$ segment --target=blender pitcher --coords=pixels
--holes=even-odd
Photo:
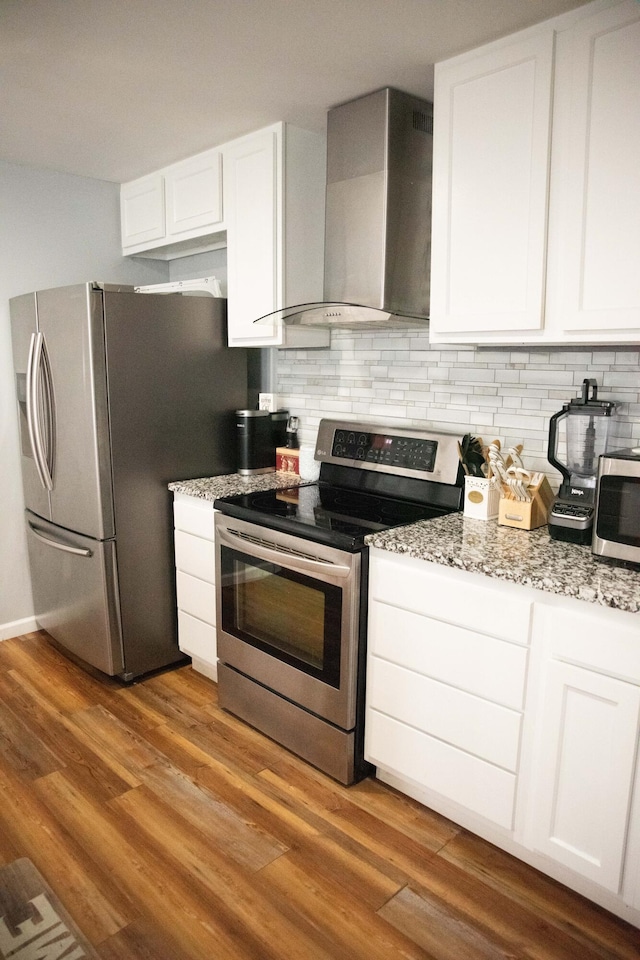
[[[577,543],[586,544],[591,542],[592,533],[594,498],[599,456],[607,452],[611,429],[612,415],[616,405],[610,401],[597,400],[597,382],[593,379],[584,379],[581,396],[564,404],[563,409],[551,417],[549,428],[548,460],[561,473],[563,478],[558,495],[552,506],[549,519],[549,533],[552,538]],[[566,464],[558,459],[558,424],[566,418]]]

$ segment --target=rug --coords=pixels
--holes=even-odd
[[[69,915],[44,879],[28,859],[23,858],[0,868],[0,960],[86,960],[99,960],[98,955],[78,929]]]

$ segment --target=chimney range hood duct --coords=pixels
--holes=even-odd
[[[287,324],[358,329],[417,326],[427,321],[429,306],[433,116],[432,104],[392,88],[385,88],[329,110],[327,126],[327,183],[326,190],[324,302],[290,306],[260,319],[280,318]]]

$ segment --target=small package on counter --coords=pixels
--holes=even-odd
[[[487,521],[498,518],[501,487],[497,478],[478,477],[467,475],[465,479],[465,487],[463,513],[465,517]]]
[[[283,473],[299,476],[299,462],[300,450],[295,448],[283,447],[276,447],[276,472]]]

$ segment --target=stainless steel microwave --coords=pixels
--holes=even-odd
[[[611,452],[599,458],[592,549],[593,555],[640,563],[640,446]]]

